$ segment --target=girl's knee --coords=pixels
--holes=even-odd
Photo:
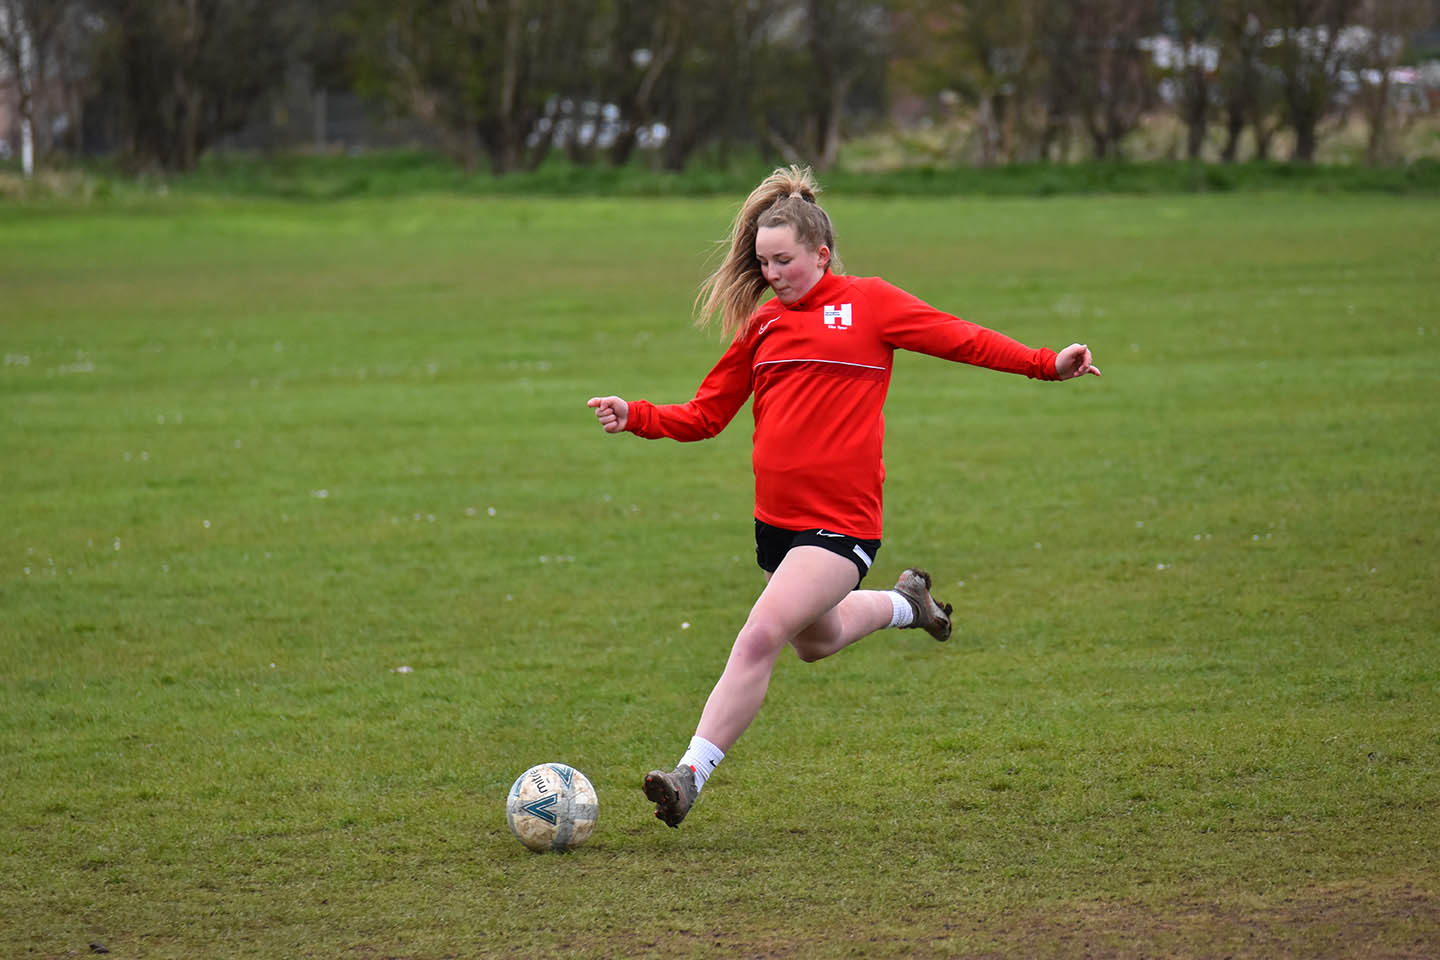
[[[766,621],[752,618],[742,629],[734,644],[732,656],[743,661],[756,662],[772,662],[789,638],[780,626]]]

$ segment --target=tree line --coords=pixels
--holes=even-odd
[[[456,162],[501,173],[532,168],[556,150],[580,164],[626,165],[643,148],[663,169],[682,170],[699,154],[750,151],[830,167],[847,137],[884,123],[898,103],[926,98],[973,115],[979,164],[1123,156],[1126,139],[1146,115],[1167,110],[1184,124],[1187,155],[1197,158],[1215,129],[1222,133],[1221,159],[1234,161],[1245,135],[1255,156],[1269,158],[1280,131],[1289,131],[1293,161],[1312,161],[1324,123],[1342,109],[1365,117],[1370,163],[1391,160],[1398,66],[1421,54],[1412,39],[1440,19],[1438,0],[566,0],[0,0],[0,91],[38,159],[107,151],[140,166],[183,172],[224,137],[251,122],[282,94],[289,68],[302,63],[322,89],[358,92],[375,110],[420,120]]]

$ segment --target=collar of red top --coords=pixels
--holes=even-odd
[[[810,290],[799,299],[786,307],[787,310],[812,310],[823,304],[842,285],[844,278],[834,274],[827,268],[823,276]]]

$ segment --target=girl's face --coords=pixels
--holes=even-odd
[[[794,227],[787,224],[770,227],[760,227],[756,234],[755,253],[764,278],[782,304],[789,305],[799,300],[819,282],[828,266],[830,258],[830,250],[823,244],[816,250],[811,250],[796,238]]]

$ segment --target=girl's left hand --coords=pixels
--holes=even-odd
[[[1057,354],[1056,365],[1057,380],[1066,380],[1082,376],[1086,374],[1101,375],[1099,368],[1093,365],[1091,353],[1087,345],[1076,343],[1065,348]]]

